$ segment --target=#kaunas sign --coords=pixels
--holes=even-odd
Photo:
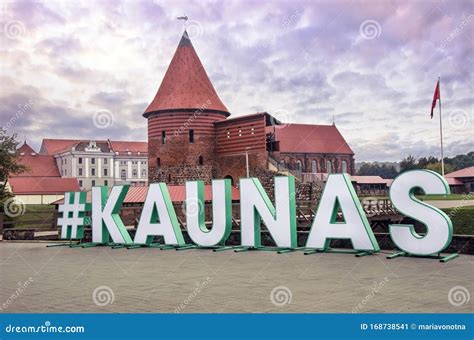
[[[149,187],[135,235],[133,240],[118,215],[129,186],[114,186],[109,195],[106,187],[92,187],[92,204],[87,204],[85,192],[66,193],[64,203],[58,207],[63,216],[58,219],[58,224],[62,226],[61,239],[81,239],[83,235],[85,211],[92,209],[92,242],[99,244],[150,245],[155,236],[162,236],[167,245],[183,246],[185,242],[166,184],[153,182]],[[450,193],[449,186],[444,178],[435,172],[426,170],[416,170],[403,173],[394,180],[390,188],[390,199],[400,213],[426,225],[426,234],[422,236],[416,233],[412,224],[393,224],[389,225],[391,238],[398,248],[407,253],[417,255],[427,255],[439,253],[451,243],[453,227],[450,218],[442,211],[415,198],[414,190],[419,188],[426,194],[446,195]],[[265,225],[278,248],[297,248],[297,232],[295,182],[294,177],[275,177],[275,202],[271,201],[257,178],[244,178],[240,180],[241,245],[245,247],[261,247],[261,222]],[[354,250],[376,252],[380,249],[363,209],[347,174],[330,174],[323,190],[305,247],[326,250],[332,239],[350,239]],[[188,235],[196,245],[206,247],[223,246],[230,235],[232,224],[232,204],[230,179],[212,180],[212,226],[208,228],[205,223],[204,198],[204,182],[192,181],[186,183],[186,224]],[[342,212],[345,221],[336,221],[339,208]]]

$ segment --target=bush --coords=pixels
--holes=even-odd
[[[453,224],[454,234],[461,235],[474,235],[474,206],[468,206],[466,207],[458,207],[442,209],[451,219]]]

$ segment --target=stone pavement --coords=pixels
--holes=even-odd
[[[357,258],[349,254],[329,254],[305,255],[301,252],[283,254],[261,251],[236,253],[229,251],[215,253],[209,250],[162,251],[158,249],[111,249],[107,246],[84,249],[62,247],[46,248],[44,243],[20,243],[0,242],[0,312],[102,312],[111,313],[138,312],[230,313],[245,312],[287,312],[291,313],[352,312],[370,313],[401,312],[405,313],[428,312],[465,313],[474,311],[474,256],[466,255],[444,264],[436,260],[408,258],[385,259],[385,254]]]

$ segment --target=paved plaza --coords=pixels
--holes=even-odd
[[[441,263],[436,260],[412,258],[385,259],[385,254],[357,258],[349,254],[329,254],[305,255],[301,252],[282,254],[264,251],[240,252],[227,251],[215,253],[210,250],[187,250],[183,251],[151,249],[112,249],[108,247],[98,247],[85,249],[62,247],[46,248],[45,243],[20,243],[0,242],[0,313],[31,312],[59,313],[64,312],[149,313],[197,313],[241,313],[252,312],[275,313],[350,312],[371,313],[398,312],[406,313],[427,312],[465,313],[474,311],[474,256],[464,255],[448,263]]]

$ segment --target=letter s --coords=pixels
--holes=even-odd
[[[393,224],[389,225],[391,237],[396,246],[407,253],[418,255],[427,255],[439,253],[447,247],[451,242],[453,231],[452,223],[449,217],[442,211],[415,198],[414,194],[414,190],[418,188],[422,189],[426,195],[437,194],[445,195],[450,193],[450,189],[448,183],[442,176],[435,172],[428,170],[414,170],[405,172],[397,177],[393,182],[390,188],[390,197],[393,204],[399,212],[420,222],[425,224],[427,230],[424,236],[416,233],[413,225],[405,224]]]

